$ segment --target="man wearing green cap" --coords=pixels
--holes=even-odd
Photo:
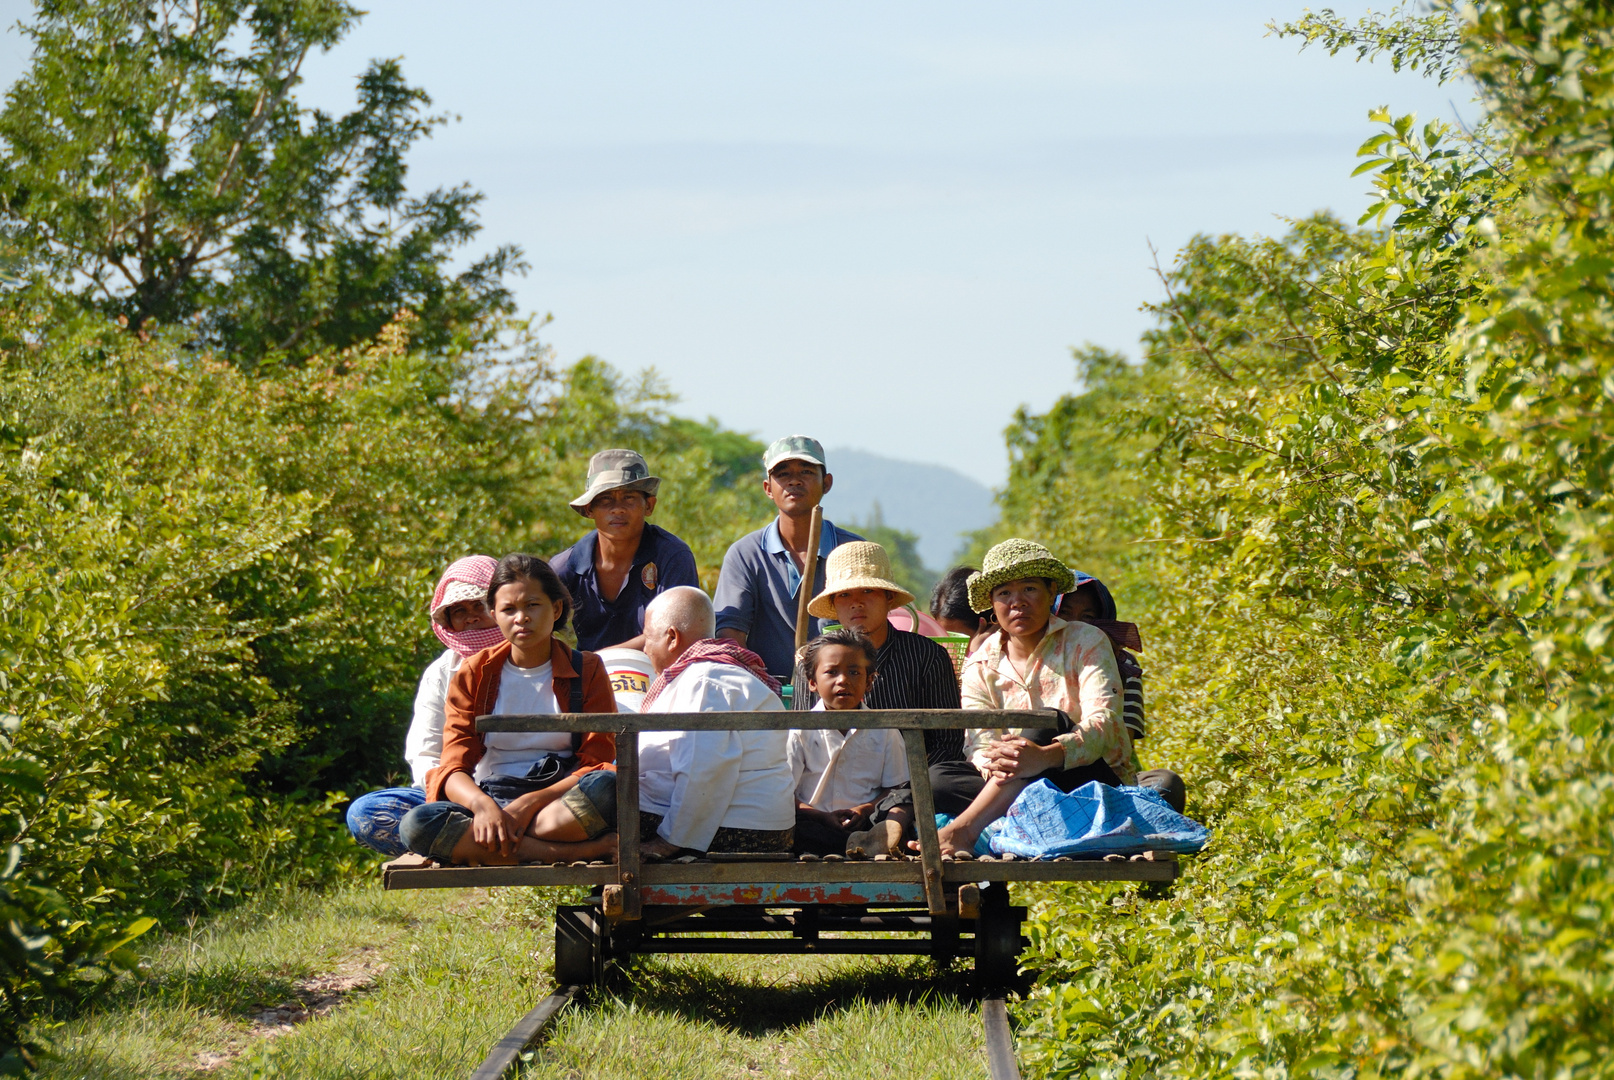
[[[677,586],[700,586],[691,548],[675,535],[645,520],[655,509],[660,478],[651,475],[645,459],[633,450],[613,449],[596,452],[589,464],[587,489],[569,504],[580,514],[594,522],[595,529],[549,561],[572,597],[579,647],[590,652],[609,647],[642,648],[645,607],[659,594]]]
[[[771,675],[788,682],[794,667],[797,598],[806,561],[812,511],[832,488],[833,476],[827,472],[822,444],[804,435],[792,435],[774,441],[763,455],[764,489],[779,510],[777,520],[733,543],[726,552],[714,596],[718,636],[734,640],[762,657]],[[841,544],[864,538],[823,520],[814,581],[807,585],[814,595],[823,589],[826,556]],[[819,634],[822,620],[813,617],[808,636]]]

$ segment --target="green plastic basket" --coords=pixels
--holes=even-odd
[[[944,647],[948,652],[954,668],[955,675],[961,676],[962,668],[968,653],[971,638],[967,635],[956,633],[949,633],[944,635],[932,636],[931,639]]]

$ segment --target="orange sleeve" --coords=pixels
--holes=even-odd
[[[442,751],[438,766],[428,773],[426,784],[426,801],[444,801],[446,782],[453,773],[461,771],[471,774],[485,753],[485,743],[475,728],[476,709],[474,705],[476,678],[481,666],[468,662],[461,665],[451,680],[446,699]]]
[[[583,711],[591,713],[616,713],[616,702],[603,661],[596,653],[583,652]],[[615,761],[615,735],[608,733],[592,732],[585,734],[578,751],[579,760],[586,766],[596,766]]]

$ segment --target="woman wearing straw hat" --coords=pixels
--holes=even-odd
[[[1122,683],[1111,643],[1102,630],[1085,623],[1064,621],[1053,614],[1055,598],[1075,586],[1074,573],[1040,544],[1015,537],[988,550],[980,570],[968,578],[970,606],[979,613],[992,612],[998,628],[966,661],[960,682],[964,709],[1057,709],[1069,716],[1069,724],[1057,730],[979,728],[966,730],[966,751],[985,781],[979,795],[940,832],[943,852],[970,851],[983,828],[1004,814],[1022,789],[1035,779],[1047,779],[1066,792],[1093,780],[1112,785],[1135,783],[1132,748],[1122,715]]]

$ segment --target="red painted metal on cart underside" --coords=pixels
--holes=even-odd
[[[700,884],[647,886],[641,889],[642,902],[647,905],[772,905],[833,904],[921,904],[924,898],[921,885],[896,882],[860,882],[825,884],[800,883]]]

